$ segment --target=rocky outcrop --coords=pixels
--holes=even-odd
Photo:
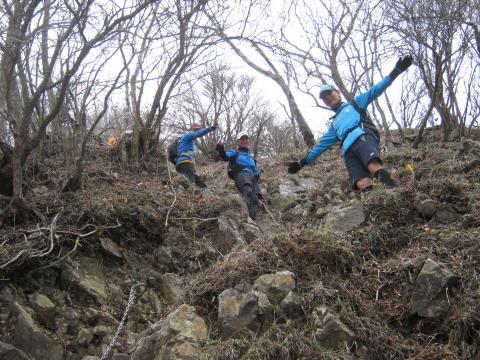
[[[303,299],[299,295],[292,291],[289,291],[285,298],[281,301],[280,306],[281,311],[285,318],[296,318],[303,315]]]
[[[33,359],[19,349],[13,346],[6,343],[0,341],[0,360],[31,360]]]
[[[411,309],[411,314],[417,314],[422,317],[430,318],[437,317],[448,310],[451,304],[452,298],[452,287],[458,284],[458,279],[446,265],[435,261],[431,259],[427,259],[424,264],[421,271],[416,280],[416,288],[413,295]]]
[[[435,201],[428,197],[424,196],[417,196],[414,203],[415,210],[416,210],[418,214],[424,218],[429,219],[433,217],[437,211],[438,207],[438,206]]]
[[[325,348],[337,350],[343,350],[352,346],[354,334],[345,324],[338,319],[338,317],[325,306],[320,306],[315,308],[312,314],[314,319],[314,323],[317,328],[315,332],[315,339]]]
[[[262,237],[263,236],[263,232],[259,226],[253,223],[248,223],[248,222],[244,224],[243,225],[243,231],[245,239],[245,241],[249,244],[254,241]]]
[[[279,194],[283,197],[296,196],[301,193],[317,188],[319,184],[318,180],[312,178],[306,177],[302,178],[293,180],[287,179],[280,179],[277,185]]]
[[[159,295],[161,299],[168,303],[173,304],[180,302],[184,296],[184,292],[183,285],[181,277],[175,274],[171,273],[166,273],[161,275],[159,279]]]
[[[220,329],[220,334],[223,339],[244,336],[248,332],[258,332],[262,327],[267,326],[276,310],[280,316],[287,318],[294,318],[299,316],[302,312],[302,307],[303,301],[298,295],[293,292],[295,285],[294,274],[289,271],[283,271],[273,274],[264,274],[257,279],[250,290],[248,286],[226,289],[219,296],[218,324]]]
[[[273,274],[266,274],[261,276],[254,282],[253,289],[261,292],[265,293],[272,304],[279,305],[282,300],[287,296],[287,294],[295,288],[295,283],[294,274],[289,271],[283,271]]]
[[[64,346],[60,341],[56,341],[45,335],[43,331],[37,327],[31,315],[24,307],[17,303],[12,303],[12,313],[15,317],[13,337],[13,344],[36,360],[62,360],[64,356]]]
[[[74,270],[70,265],[64,264],[62,270],[62,280],[67,283],[68,286],[73,288],[73,290],[79,293],[86,298],[87,301],[92,301],[99,305],[104,304],[107,298],[107,293],[105,285],[98,277],[94,276]]]
[[[131,360],[140,360],[147,359],[164,360],[197,359],[200,354],[200,342],[205,341],[208,337],[208,330],[203,319],[198,316],[193,307],[183,304],[173,312],[169,314],[165,320],[155,323],[140,339],[135,346],[131,353]]]
[[[175,261],[174,257],[172,253],[172,248],[168,246],[159,246],[154,252],[153,254],[155,258],[155,262],[158,264],[159,268],[163,271],[169,272],[173,271],[176,267],[175,265]]]
[[[101,238],[100,241],[101,246],[103,253],[110,257],[111,258],[117,260],[122,260],[123,258],[122,251],[121,253],[121,248],[109,238]]]
[[[245,241],[241,235],[236,224],[231,220],[222,216],[218,218],[218,227],[213,236],[213,241],[216,247],[222,254],[226,254],[230,252],[238,249],[246,245]]]
[[[218,315],[218,320],[221,336],[223,338],[238,337],[242,335],[244,331],[249,330],[255,332],[260,329],[261,323],[259,319],[260,311],[258,305],[258,298],[255,293],[249,292],[245,294],[235,289],[226,289],[218,297],[219,304]]]
[[[29,300],[30,304],[35,311],[42,324],[48,328],[52,330],[56,329],[55,319],[57,311],[56,305],[46,296],[39,293],[35,293],[29,296]]]
[[[447,205],[441,208],[435,213],[434,220],[439,223],[442,224],[447,224],[452,223],[457,221],[461,218],[461,214],[458,213],[453,205],[449,204],[447,204]]]
[[[356,228],[365,222],[366,217],[365,212],[362,206],[358,205],[354,205],[352,206],[332,211],[326,216],[324,228],[328,231],[335,233],[344,233],[352,230]]]

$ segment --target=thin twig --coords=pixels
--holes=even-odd
[[[1,269],[5,268],[6,266],[15,261],[21,257],[23,253],[27,252],[31,249],[24,249],[20,251],[15,257],[10,260],[9,260],[1,265],[0,266]]]
[[[92,224],[88,224],[77,230],[80,231],[89,226],[94,226],[95,228],[96,229],[88,233],[82,234],[79,233],[66,230],[56,230],[56,233],[61,234],[68,234],[75,235],[81,237],[85,237],[90,235],[94,233],[100,229],[104,230],[105,229],[113,229],[121,226],[117,218],[117,223],[116,225],[95,227],[97,226]],[[44,230],[50,230],[50,227],[40,227],[33,230],[20,230],[26,233],[33,233]]]
[[[284,225],[281,225],[281,224],[277,222],[275,218],[271,212],[267,207],[265,203],[263,201],[259,200],[259,201],[263,206],[264,208],[270,216],[275,224],[283,228],[284,229],[286,229]]]
[[[10,239],[8,239],[6,240],[0,244],[0,248],[1,247],[6,244],[6,243],[10,241]]]
[[[171,211],[173,207],[177,200],[177,195],[175,190],[173,184],[172,180],[169,166],[168,161],[168,155],[167,148],[165,151],[167,168],[169,180],[170,185],[174,194],[174,199],[167,212],[166,218],[165,221],[165,227],[168,227],[168,219]]]
[[[79,247],[78,240],[92,235],[102,229],[112,229],[121,226],[117,219],[117,224],[113,225],[97,227],[92,224],[88,224],[82,227],[80,230],[87,228],[89,226],[94,226],[95,229],[86,233],[81,233],[65,230],[57,230],[56,226],[60,213],[58,213],[54,218],[50,226],[48,227],[38,227],[33,230],[23,230],[27,245],[29,245],[25,233],[33,233],[41,231],[49,231],[49,244],[48,248],[34,249],[30,247],[20,251],[11,259],[1,264],[0,269],[4,269],[9,265],[16,261],[26,254],[31,258],[37,258],[44,257],[52,252],[54,247],[54,238],[55,234],[65,234],[77,236],[77,241],[75,247],[66,255],[48,266],[52,266],[65,258]],[[8,241],[7,240],[2,243],[2,246]],[[34,271],[38,270],[44,268],[39,268]]]
[[[53,251],[54,245],[54,229],[60,213],[56,214],[51,224],[50,229],[50,233],[49,238],[50,242],[50,246],[49,250],[45,253],[38,255],[38,257],[43,257],[47,255]]]
[[[191,217],[181,217],[177,218],[174,219],[178,220],[200,220],[202,222],[217,220],[219,219],[217,218],[209,218],[203,219],[205,218]]]
[[[67,254],[55,261],[45,266],[35,269],[30,272],[31,273],[48,268],[49,268],[62,261],[69,256],[76,250],[78,246],[82,246],[80,244],[80,238],[77,238],[74,246]]]

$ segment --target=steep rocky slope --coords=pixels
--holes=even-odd
[[[133,285],[137,292],[122,330],[107,358],[131,359],[479,359],[480,299],[479,281],[480,190],[479,143],[472,140],[442,144],[431,139],[416,151],[405,145],[386,152],[385,161],[403,185],[392,191],[378,186],[370,194],[360,195],[349,188],[343,163],[336,149],[294,177],[286,173],[285,164],[299,155],[287,155],[260,161],[265,199],[256,223],[248,221],[243,203],[225,173],[225,163],[199,164],[199,173],[204,174],[210,187],[201,194],[172,172],[172,187],[163,161],[154,168],[136,174],[122,170],[101,155],[89,165],[83,191],[72,193],[54,192],[67,169],[60,166],[40,179],[27,200],[34,210],[28,217],[15,211],[15,206],[2,199],[0,254],[2,270],[0,282],[0,359],[81,359],[104,355],[124,314]],[[40,167],[56,159],[39,160]]]

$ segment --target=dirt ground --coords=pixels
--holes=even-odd
[[[362,195],[349,188],[345,169],[338,150],[332,150],[320,158],[315,165],[294,176],[286,174],[286,164],[301,155],[294,154],[259,160],[266,207],[260,209],[257,222],[264,235],[240,250],[225,256],[214,250],[212,239],[220,216],[232,217],[240,226],[245,220],[232,181],[226,177],[225,163],[199,162],[197,171],[205,177],[209,189],[202,192],[193,188],[162,161],[139,173],[123,169],[104,154],[88,164],[81,191],[59,193],[62,180],[72,169],[59,163],[56,158],[37,159],[40,175],[25,198],[29,211],[18,211],[18,205],[2,198],[0,241],[1,276],[0,296],[15,288],[14,298],[21,303],[33,292],[70,294],[70,306],[81,312],[90,307],[101,309],[119,320],[123,313],[131,284],[141,282],[154,289],[157,275],[167,272],[178,274],[183,278],[185,297],[182,301],[195,306],[208,325],[211,339],[204,347],[205,359],[480,359],[480,290],[479,286],[480,184],[480,168],[475,164],[478,154],[458,142],[441,143],[432,138],[415,151],[406,144],[386,151],[384,161],[402,185],[392,191],[377,185],[372,193]],[[252,283],[259,275],[288,269],[295,274],[298,292],[304,300],[304,316],[294,321],[277,320],[265,331],[242,339],[220,340],[217,327],[217,296],[224,290],[243,282]],[[450,294],[451,306],[444,316],[430,319],[410,314],[410,307],[416,277],[427,257],[446,264],[460,280]],[[356,335],[356,348],[338,352],[327,352],[315,341],[311,312],[317,305],[327,305]],[[114,289],[106,294],[117,294],[100,307],[65,286],[61,274],[65,264],[100,278]],[[366,220],[360,227],[343,234],[325,232],[322,226],[329,206],[337,201],[340,205],[355,202],[365,208]],[[138,332],[172,311],[178,304],[163,304],[161,311],[154,311],[148,303],[139,300],[130,317]],[[429,197],[439,209],[453,209],[455,217],[444,220],[438,216],[426,217],[419,215],[415,204],[419,196]],[[282,180],[298,183],[311,178],[319,185],[286,198],[278,192]],[[76,336],[62,332],[61,337],[73,358],[89,353],[75,344]],[[121,249],[122,259],[113,259],[102,250],[101,238],[109,238]],[[13,338],[8,325],[4,320],[0,340],[8,342]],[[170,261],[160,260],[159,248],[169,249]]]

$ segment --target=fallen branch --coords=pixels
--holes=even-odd
[[[54,218],[49,229],[50,231],[49,239],[50,241],[50,246],[49,250],[45,253],[41,253],[37,256],[39,257],[43,257],[49,254],[53,251],[54,245],[54,232],[55,226],[58,220],[60,213],[58,213]],[[36,256],[31,256],[34,257]]]
[[[200,220],[200,222],[204,222],[218,220],[218,218],[217,217],[213,218],[207,218],[189,217],[181,217],[177,218],[174,219],[178,220]]]
[[[95,226],[92,224],[88,224],[82,227],[80,231],[90,226],[94,226],[94,229],[85,233],[70,231],[72,230],[62,230],[56,228],[60,213],[58,213],[53,219],[49,227],[40,227],[30,230],[22,230],[27,248],[20,250],[17,254],[0,265],[0,269],[5,269],[10,265],[16,262],[23,257],[27,257],[31,259],[36,258],[44,258],[52,253],[55,247],[55,237],[58,234],[72,235],[76,237],[75,245],[72,250],[61,258],[46,266],[33,270],[35,271],[49,267],[61,261],[77,250],[78,246],[80,246],[80,239],[88,237],[96,233],[100,230],[117,228],[122,225],[117,221],[117,225],[101,226]],[[43,234],[43,231],[48,231],[48,245],[40,248],[41,249],[35,248],[32,241],[28,241],[28,237],[24,234],[31,234],[38,233]],[[9,240],[4,240],[0,247],[5,245]]]
[[[169,166],[168,161],[168,155],[167,148],[165,151],[167,167],[168,175],[169,179],[169,183],[172,189],[174,196],[174,200],[168,209],[165,221],[165,227],[168,227],[168,219],[171,211],[173,207],[177,200],[177,195],[175,190],[173,184],[172,180]]]
[[[277,222],[274,216],[263,201],[259,200],[259,201],[263,206],[266,211],[270,216],[271,217],[273,222],[277,225],[283,228],[284,229],[286,229],[285,226]]]
[[[33,270],[29,272],[29,276],[32,273],[37,271],[46,269],[51,267],[57,264],[62,261],[76,251],[77,247],[81,246],[80,243],[80,238],[77,238],[74,246],[67,254],[53,262],[47,265]]]

